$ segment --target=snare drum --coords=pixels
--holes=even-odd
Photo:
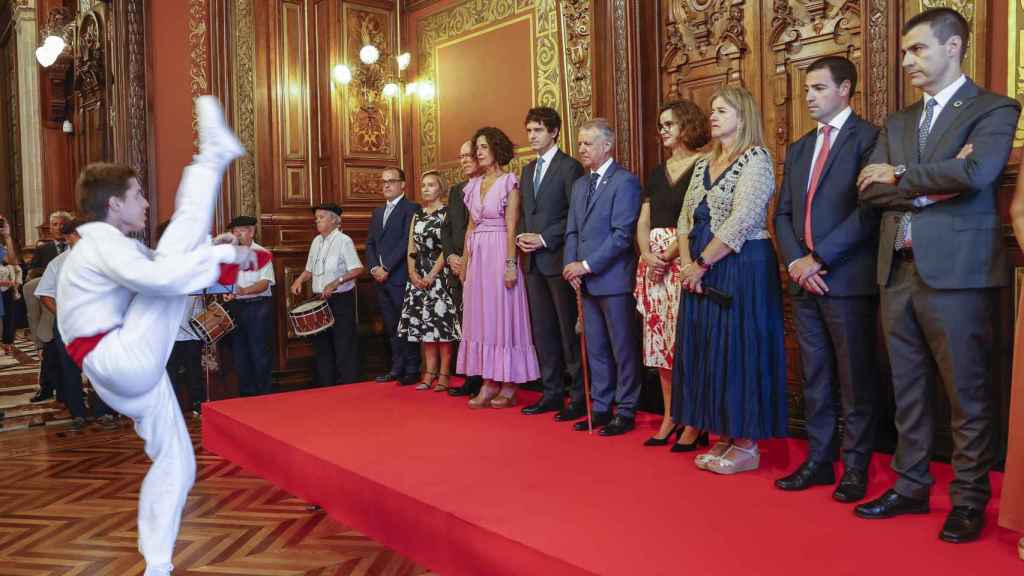
[[[206,345],[213,345],[225,335],[231,332],[236,327],[230,316],[222,306],[218,302],[213,302],[199,314],[190,319],[190,326]]]
[[[306,302],[296,307],[289,312],[289,319],[296,336],[309,336],[326,330],[334,325],[333,315],[327,301],[318,299]]]

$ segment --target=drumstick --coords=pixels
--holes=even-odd
[[[580,337],[581,359],[583,374],[586,409],[587,409],[588,433],[592,435],[593,431],[592,415],[592,411],[590,399],[590,381],[587,351],[583,310],[582,305],[581,289],[578,285],[575,290],[577,303],[577,311],[580,328]]]

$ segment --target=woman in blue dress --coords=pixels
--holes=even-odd
[[[708,157],[697,161],[677,224],[683,294],[679,308],[672,396],[674,421],[720,435],[718,443],[694,460],[698,467],[722,474],[731,474],[756,469],[759,465],[758,439],[785,435],[786,417],[782,306],[778,262],[767,228],[767,212],[775,187],[772,157],[763,144],[763,129],[756,102],[745,88],[726,86],[713,96],[710,120],[713,149]]]

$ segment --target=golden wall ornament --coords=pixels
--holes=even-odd
[[[259,214],[259,201],[256,168],[256,159],[259,152],[256,147],[255,88],[255,35],[252,0],[234,0],[230,15],[232,24],[235,31],[233,39],[234,47],[232,69],[234,73],[234,126],[239,139],[249,153],[232,164],[238,175],[237,197],[235,203],[236,214]]]
[[[535,58],[534,75],[534,92],[536,105],[563,110],[562,95],[563,78],[558,51],[560,32],[558,8],[558,0],[466,0],[428,16],[418,22],[417,29],[418,70],[420,78],[437,83],[436,66],[436,48],[444,43],[512,18],[533,15],[536,23],[534,41]],[[420,165],[423,170],[442,169],[446,177],[454,175],[461,181],[454,161],[443,167],[439,156],[439,143],[440,131],[437,99],[425,100],[420,99],[419,103],[420,135]],[[521,152],[526,155],[532,154],[528,149]],[[563,134],[563,141],[572,140]],[[573,0],[568,0],[565,4],[574,4]]]
[[[189,70],[191,95],[193,100],[202,95],[210,93],[209,84],[209,70],[210,66],[209,53],[208,30],[209,11],[208,0],[189,0],[188,36],[190,55],[190,66]],[[198,149],[198,117],[193,109],[192,119],[193,144]]]
[[[1024,0],[1014,0],[1009,8],[1008,31],[1008,79],[1007,84],[1009,96],[1016,98],[1020,101],[1024,101]],[[1018,124],[1014,139],[1014,147],[1024,146],[1024,116]]]
[[[396,109],[391,100],[381,95],[381,86],[388,81],[386,67],[393,58],[394,53],[390,13],[378,9],[345,5],[345,59],[353,68],[353,80],[345,87],[346,99],[345,121],[347,125],[345,147],[346,156],[395,158],[396,127]],[[367,65],[359,61],[359,50],[366,45],[373,45],[381,51],[377,63]]]
[[[592,3],[588,0],[563,0],[560,4],[562,20],[562,32],[564,67],[566,77],[565,89],[568,112],[565,119],[567,130],[565,141],[567,151],[571,154],[576,150],[575,135],[580,125],[593,118],[593,87],[591,65]]]

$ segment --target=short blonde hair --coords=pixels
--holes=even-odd
[[[730,150],[724,150],[720,140],[715,140],[712,149],[712,157],[717,160],[724,155],[730,160],[734,159],[747,150],[753,147],[764,146],[763,124],[756,102],[750,92],[741,86],[724,86],[714,93],[711,100],[713,106],[715,99],[721,98],[727,105],[735,110],[740,123],[737,129],[737,136]]]
[[[440,196],[443,196],[447,194],[447,184],[445,179],[441,172],[436,170],[429,170],[424,172],[421,176],[421,182],[429,176],[435,177],[440,189]]]

